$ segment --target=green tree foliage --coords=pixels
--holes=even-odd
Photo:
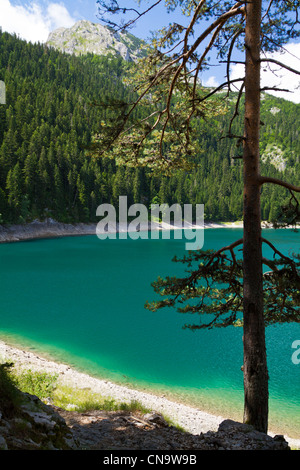
[[[230,245],[217,251],[192,251],[181,259],[174,257],[173,261],[183,263],[186,267],[185,274],[183,278],[168,277],[164,279],[160,277],[153,284],[154,290],[163,299],[145,303],[146,307],[152,311],[165,307],[176,307],[179,313],[192,315],[194,319],[193,323],[186,324],[185,328],[193,330],[216,327],[225,327],[229,325],[243,326],[243,264],[238,252],[244,240],[240,239]],[[299,280],[300,256],[295,253],[291,258],[284,255],[275,248],[267,239],[263,239],[263,243],[274,251],[274,259],[270,260],[263,257],[263,262],[266,267],[263,280],[264,286],[264,317],[265,327],[276,323],[293,322],[300,322],[299,314],[300,300]]]
[[[242,168],[238,149],[235,141],[219,138],[226,134],[235,103],[234,99],[226,102],[221,115],[214,118],[214,126],[201,115],[193,123],[198,149],[192,167],[189,171],[178,169],[168,176],[154,173],[147,168],[125,168],[104,156],[98,159],[91,158],[91,152],[86,151],[99,129],[99,121],[107,128],[115,120],[116,112],[110,105],[113,97],[121,103],[125,101],[133,102],[134,94],[128,83],[128,67],[134,67],[117,58],[90,55],[79,57],[66,55],[40,45],[27,43],[7,33],[0,33],[0,79],[6,82],[7,105],[0,105],[0,203],[1,223],[25,222],[38,218],[43,219],[50,216],[59,221],[71,222],[96,221],[96,206],[105,202],[117,204],[119,195],[128,195],[128,205],[138,201],[149,205],[155,196],[158,202],[204,204],[206,221],[228,221],[242,219],[241,180]],[[285,168],[278,169],[270,156],[262,163],[264,173],[277,178],[292,179],[298,185],[300,181],[299,105],[266,95],[262,103],[262,119],[264,126],[262,130],[261,149],[262,155],[268,154],[272,145],[281,151],[286,162]],[[290,194],[282,188],[264,187],[262,194],[262,213],[264,221],[273,219],[282,205],[288,204]],[[243,113],[234,121],[233,132],[240,133],[243,125]],[[136,111],[134,119],[145,116],[152,102],[145,108]],[[280,109],[275,115],[271,109]],[[94,105],[106,103],[105,107]]]
[[[227,116],[227,131],[225,136],[237,143],[241,155],[235,155],[234,150],[226,154],[222,150],[223,142],[217,139],[215,148],[211,140],[207,150],[215,149],[218,162],[209,160],[207,178],[212,184],[211,191],[218,194],[217,202],[210,197],[206,206],[206,217],[229,218],[229,209],[238,209],[237,203],[229,205],[231,187],[235,188],[230,159],[242,159],[242,177],[240,194],[243,198],[243,238],[217,251],[209,252],[197,252],[182,260],[190,266],[185,278],[159,279],[153,286],[166,300],[155,302],[154,309],[179,303],[179,312],[208,314],[208,320],[199,327],[235,325],[240,318],[236,315],[242,312],[244,355],[244,421],[254,425],[257,430],[268,432],[268,377],[264,326],[276,321],[299,321],[299,257],[287,258],[261,236],[261,216],[263,211],[270,219],[280,218],[278,200],[271,198],[262,208],[260,191],[265,187],[272,192],[278,186],[288,192],[288,199],[282,210],[282,224],[295,224],[300,218],[298,195],[300,188],[293,177],[293,168],[289,179],[277,178],[262,172],[261,163],[268,162],[282,173],[286,167],[284,148],[289,142],[275,132],[282,148],[276,148],[265,138],[261,137],[261,109],[263,105],[261,98],[261,63],[270,61],[263,54],[279,50],[291,38],[298,38],[300,34],[298,18],[300,6],[298,1],[265,1],[261,0],[216,2],[212,0],[187,1],[169,0],[158,0],[147,5],[141,14],[135,9],[136,18],[129,20],[123,28],[130,25],[161,2],[169,13],[179,8],[183,14],[182,25],[174,22],[161,30],[153,40],[146,65],[139,66],[132,83],[136,82],[137,101],[128,104],[115,129],[99,133],[97,144],[115,143],[115,158],[119,155],[126,161],[166,170],[187,169],[190,155],[194,164],[200,153],[199,141],[205,132],[205,117],[210,126]],[[199,84],[198,75],[209,63],[208,55],[216,49],[218,58],[226,62],[226,82],[209,92]],[[232,55],[236,49],[244,52],[245,76],[232,81],[230,74]],[[116,1],[97,0],[103,13],[110,14],[133,12]],[[150,107],[147,115],[132,124],[128,121],[132,111],[149,101],[152,96],[155,107]],[[274,252],[274,260],[264,259],[262,249],[265,242]],[[244,90],[243,125],[238,122]],[[232,86],[240,84],[238,95],[232,98]],[[167,184],[161,190],[161,198],[168,199]],[[237,257],[234,249],[242,244],[242,257]],[[267,266],[272,270],[264,278],[263,265]],[[229,116],[225,113],[230,106],[228,99],[233,100]],[[228,91],[223,97],[218,94],[223,89]],[[280,66],[291,68],[275,60]],[[230,186],[226,185],[224,178],[230,182]],[[272,128],[271,141],[275,134]],[[190,325],[194,329],[200,326]]]
[[[109,113],[93,105],[94,100],[100,96],[113,94],[121,97],[127,92],[121,81],[121,76],[126,73],[127,64],[120,59],[111,57],[101,57],[90,55],[78,58],[59,53],[42,45],[28,43],[6,33],[0,33],[0,75],[6,86],[8,104],[0,106],[0,161],[1,219],[2,223],[24,222],[37,218],[43,219],[50,216],[57,220],[69,222],[96,221],[96,206],[102,202],[109,201],[113,188],[113,177],[116,171],[116,164],[104,160],[96,161],[87,154],[86,149],[100,121],[109,117]]]

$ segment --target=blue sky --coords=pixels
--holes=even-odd
[[[59,27],[69,27],[79,20],[85,19],[97,23],[101,23],[96,13],[98,12],[96,0],[27,0],[23,1],[17,0],[0,0],[0,25],[3,31],[17,34],[22,38],[32,42],[45,42],[50,32]],[[150,32],[156,30],[174,20],[182,24],[182,18],[177,14],[168,15],[163,5],[159,5],[139,21],[131,33],[141,38],[146,39],[150,36]],[[300,103],[300,80],[298,75],[288,73],[283,69],[279,70],[275,65],[276,75],[268,70],[264,72],[262,80],[263,85],[288,87],[293,90],[293,94],[276,93],[276,95]],[[291,43],[286,46],[287,53],[282,55],[275,54],[274,57],[296,69],[300,69],[300,42],[296,43]],[[203,84],[213,86],[224,82],[224,70],[220,67],[213,67],[208,71],[202,74],[201,79]],[[240,77],[244,74],[239,64],[231,68],[232,78]],[[126,0],[123,5],[136,7],[137,3],[133,0]]]
[[[9,30],[9,32],[16,32],[28,40],[44,42],[47,38],[47,34],[52,30],[63,25],[67,27],[79,20],[85,19],[97,23],[100,21],[97,15],[98,11],[96,0],[66,0],[62,1],[56,0],[29,0],[25,1],[15,0],[0,0],[0,24],[4,30]],[[135,27],[131,30],[132,34],[145,39],[149,36],[149,32],[163,26],[170,21],[170,15],[167,14],[164,7],[159,5],[145,17],[139,21]],[[138,4],[133,0],[126,0],[126,7],[132,6],[136,8]]]

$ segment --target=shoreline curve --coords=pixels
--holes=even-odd
[[[167,416],[187,431],[193,434],[205,433],[209,431],[217,431],[220,423],[230,417],[224,417],[219,415],[215,415],[191,406],[176,402],[164,397],[159,396],[149,391],[145,392],[114,383],[110,380],[100,379],[79,371],[67,364],[54,361],[45,357],[39,352],[32,352],[27,349],[13,346],[1,340],[0,341],[0,359],[12,361],[17,366],[25,366],[33,371],[42,371],[58,375],[58,382],[76,388],[89,388],[94,392],[121,402],[130,402],[135,400],[141,402],[144,406]],[[284,435],[284,437],[291,447],[300,451],[300,439],[294,439]],[[268,433],[271,437],[278,433],[271,432]]]
[[[42,222],[38,220],[26,224],[0,225],[0,243],[6,243],[38,239],[49,238],[56,238],[68,236],[96,235],[97,223],[82,223],[70,224],[58,222],[49,218]],[[182,229],[182,227],[170,224],[156,222],[151,224],[151,222],[140,224],[140,231],[159,230],[169,230]],[[242,222],[235,222],[231,223],[209,223],[205,224],[204,228],[242,228]],[[129,224],[121,223],[117,223],[116,230],[111,230],[101,233],[127,233],[131,232]],[[191,226],[193,229],[197,228],[201,229],[201,226]]]

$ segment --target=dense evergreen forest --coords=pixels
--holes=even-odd
[[[6,104],[0,104],[0,223],[24,223],[49,217],[61,222],[97,222],[96,209],[99,204],[107,202],[117,207],[119,195],[128,195],[128,205],[139,201],[149,206],[152,202],[205,204],[205,221],[230,221],[242,219],[242,167],[235,139],[219,138],[226,133],[234,108],[233,100],[227,114],[206,122],[200,118],[197,123],[201,152],[195,157],[196,167],[190,172],[176,170],[172,176],[154,175],[148,169],[117,166],[115,162],[107,158],[95,159],[86,149],[103,121],[110,118],[111,109],[91,104],[95,102],[108,100],[110,96],[122,100],[131,99],[130,91],[121,80],[130,64],[112,56],[98,56],[91,54],[79,57],[64,54],[40,44],[27,43],[12,35],[0,32],[0,79],[6,84]],[[300,185],[300,143],[299,139],[300,123],[300,106],[265,94],[262,105],[262,137],[261,142],[262,172]],[[289,195],[285,189],[275,185],[265,186],[262,193],[262,220],[274,220],[280,211],[280,206],[287,202]],[[234,134],[242,127],[242,114],[234,120]]]

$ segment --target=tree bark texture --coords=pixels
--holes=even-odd
[[[260,127],[260,46],[261,0],[253,0],[246,5],[246,30],[245,34],[246,54],[245,77],[245,127],[243,156],[244,164],[244,238],[243,251],[244,287],[244,368],[244,390],[245,394],[244,409],[244,422],[252,425],[258,430],[266,433],[268,426],[268,376],[266,354],[263,300],[261,223],[260,192],[261,188],[259,179],[260,173],[259,141]]]

